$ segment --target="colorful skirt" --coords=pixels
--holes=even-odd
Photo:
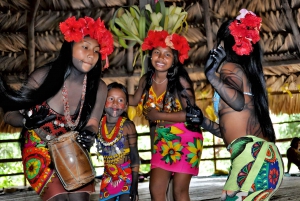
[[[103,172],[102,179],[100,189],[100,200],[108,200],[114,197],[121,196],[119,195],[125,194],[129,194],[132,181],[132,176],[131,172],[130,161],[129,161],[122,164],[106,164],[104,167],[104,174]]]
[[[222,200],[242,200],[246,201],[251,200],[269,200],[278,189],[282,181],[284,173],[282,158],[275,144],[254,136],[247,135],[247,137],[242,137],[237,139],[229,145],[228,149],[231,154],[231,166],[229,176],[223,189],[222,196]]]
[[[173,124],[169,124],[164,127],[157,127],[154,138],[154,144],[152,156],[151,161],[151,169],[156,168],[161,168],[168,171],[180,173],[191,174],[195,176],[198,175],[199,169],[199,165],[201,157],[203,146],[203,137],[201,132],[193,132],[187,129],[184,123],[177,123]]]

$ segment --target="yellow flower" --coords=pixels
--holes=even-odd
[[[178,142],[172,143],[172,141],[167,141],[167,143],[162,145],[162,149],[161,154],[163,158],[161,159],[163,160],[167,163],[169,163],[171,164],[179,160],[180,160],[181,156],[184,153],[182,152],[183,146]]]
[[[35,177],[38,173],[40,168],[40,161],[33,159],[32,159],[28,161],[26,165],[27,174],[29,179],[31,179]]]
[[[200,162],[203,146],[203,141],[198,138],[194,138],[194,143],[190,142],[189,141],[187,148],[190,152],[191,153],[187,154],[188,159],[187,160],[191,165],[192,163],[192,167],[198,167]]]

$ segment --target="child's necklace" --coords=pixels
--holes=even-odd
[[[104,141],[109,142],[110,142],[114,141],[117,135],[119,134],[121,126],[121,121],[122,123],[123,126],[123,120],[122,122],[123,117],[121,115],[118,119],[118,120],[115,125],[111,132],[108,132],[107,125],[106,126],[107,120],[107,116],[104,116],[102,120],[101,131],[101,135],[104,140]]]

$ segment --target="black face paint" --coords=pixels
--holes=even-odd
[[[105,110],[106,113],[110,116],[114,117],[118,117],[125,111],[123,109],[119,109],[110,107],[106,107]]]
[[[74,57],[72,57],[72,62],[75,68],[79,69],[77,70],[82,69],[83,61],[80,60]]]

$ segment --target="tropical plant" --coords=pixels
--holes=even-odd
[[[117,10],[114,14],[113,18],[110,22],[110,27],[113,32],[118,38],[119,43],[122,47],[127,48],[132,47],[135,45],[139,45],[139,49],[134,59],[133,66],[135,66],[136,61],[139,56],[141,60],[142,70],[142,75],[146,72],[145,65],[144,65],[147,52],[144,54],[141,48],[141,46],[149,30],[155,30],[159,31],[164,30],[170,34],[175,33],[179,33],[183,30],[184,24],[187,30],[187,12],[184,11],[182,7],[177,7],[173,5],[166,7],[163,0],[159,0],[155,5],[154,11],[149,3],[144,7],[146,8],[139,9],[139,7],[135,5],[127,7],[122,7]]]

